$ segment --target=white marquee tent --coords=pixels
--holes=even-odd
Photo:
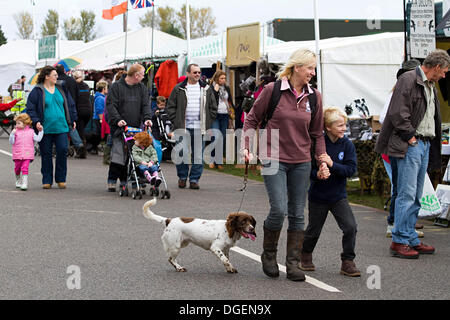
[[[320,40],[321,67],[323,106],[329,106],[334,105],[343,108],[354,100],[364,98],[369,109],[371,115],[379,115],[389,93],[396,81],[396,74],[404,58],[404,34],[400,33],[384,33],[363,36],[339,38],[333,38]],[[267,47],[267,55],[269,63],[284,64],[291,54],[299,48],[307,48],[315,52],[315,41],[303,41],[299,42],[287,42]]]
[[[7,89],[11,83],[13,83],[23,75],[27,77],[26,89],[31,89],[27,82],[35,73],[35,62],[36,45],[34,40],[16,40],[0,46],[0,95],[4,96],[8,95]],[[60,45],[61,51],[61,57],[63,57],[72,51],[84,45],[84,41],[71,41],[63,40]],[[43,65],[57,63],[57,59],[46,60],[39,61]]]
[[[69,55],[80,59],[83,61],[76,69],[81,70],[93,70],[100,71],[119,66],[125,59],[125,38],[127,43],[126,50],[126,60],[130,61],[149,58],[153,55],[151,46],[152,40],[152,30],[149,26],[134,31],[130,31],[126,34],[123,32],[112,34],[87,43],[81,50],[70,52]],[[154,31],[153,54],[154,58],[176,58],[179,54],[180,50],[182,50],[186,47],[185,40],[155,29]]]

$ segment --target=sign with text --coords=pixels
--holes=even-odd
[[[227,28],[227,54],[226,61],[228,66],[244,66],[248,65],[253,61],[258,61],[260,57],[260,27],[259,23],[254,23],[245,25],[231,27]]]
[[[434,0],[411,0],[410,23],[410,50],[412,58],[424,58],[432,51],[436,49],[435,30],[435,21]]]
[[[40,39],[39,38],[38,49],[38,59],[54,59],[56,55],[56,35],[51,35],[53,36],[47,36]]]

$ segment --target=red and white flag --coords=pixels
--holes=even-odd
[[[124,13],[127,11],[127,7],[128,1],[126,0],[110,0],[110,6],[106,9],[103,10],[102,16],[104,19],[111,20],[116,16]]]

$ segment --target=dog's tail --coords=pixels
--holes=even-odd
[[[166,222],[167,218],[157,215],[150,210],[150,207],[155,205],[157,201],[157,199],[155,196],[153,199],[146,202],[143,207],[143,215],[148,219],[153,220],[160,223],[164,225],[166,225]]]

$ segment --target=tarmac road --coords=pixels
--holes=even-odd
[[[271,279],[263,275],[258,257],[262,251],[263,223],[268,211],[268,202],[263,183],[249,181],[242,208],[254,216],[257,221],[256,231],[258,236],[255,242],[245,239],[239,241],[237,251],[230,251],[230,259],[240,273],[227,274],[222,264],[213,254],[193,245],[182,250],[178,260],[189,272],[177,273],[167,260],[161,242],[162,226],[143,218],[142,205],[150,198],[148,194],[141,200],[134,200],[106,192],[107,166],[103,165],[101,156],[89,156],[85,160],[69,158],[67,189],[42,190],[41,185],[40,162],[39,156],[30,166],[29,190],[25,192],[15,189],[11,149],[4,133],[0,138],[0,299],[118,299],[207,300],[294,300],[317,299],[333,300],[374,299],[450,299],[448,268],[450,264],[450,230],[432,225],[430,221],[424,221],[425,242],[438,248],[434,255],[422,256],[416,260],[406,260],[390,257],[389,251],[390,239],[385,237],[385,212],[361,206],[352,206],[358,225],[356,263],[362,273],[361,278],[351,278],[340,275],[341,232],[332,217],[328,218],[314,254],[315,272],[308,272],[309,281],[300,283],[287,280],[283,272],[278,279]],[[224,219],[228,213],[238,209],[241,198],[242,179],[206,169],[200,182],[200,190],[178,189],[175,168],[171,163],[163,163],[162,167],[172,195],[171,200],[159,200],[153,209],[156,213],[168,217],[182,216],[209,219]],[[279,242],[278,262],[284,266],[287,220]]]

